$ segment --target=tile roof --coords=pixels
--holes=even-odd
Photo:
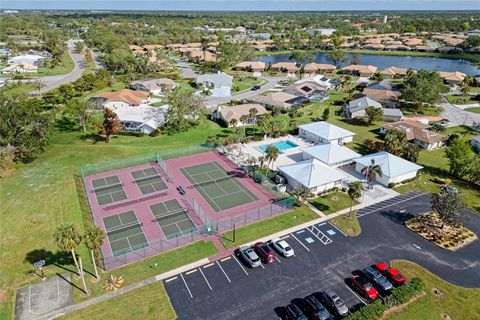
[[[104,92],[96,94],[94,97],[104,98],[108,101],[123,101],[131,105],[139,105],[145,100],[149,97],[149,93],[143,91],[137,90],[123,89],[116,92]]]

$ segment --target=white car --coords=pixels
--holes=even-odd
[[[275,238],[271,240],[271,241],[275,249],[285,257],[290,257],[294,255],[294,251],[293,249],[286,241],[279,238]]]

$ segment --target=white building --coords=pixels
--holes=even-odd
[[[354,159],[361,157],[361,155],[354,151],[346,147],[337,144],[331,143],[326,143],[324,144],[316,145],[308,147],[301,149],[303,153],[303,159],[305,160],[316,159],[332,167],[339,167],[347,165],[353,163]]]
[[[303,138],[316,144],[326,143],[330,142],[336,144],[342,144],[352,142],[355,135],[355,133],[331,124],[324,121],[320,121],[299,126],[299,136]]]
[[[232,87],[233,77],[227,74],[223,73],[219,73],[215,74],[205,74],[197,76],[196,82],[198,85],[202,85],[206,88],[210,89],[212,97],[227,97],[231,96],[231,91]]]
[[[386,152],[379,152],[368,155],[355,159],[355,170],[360,173],[366,175],[369,166],[373,164],[381,167],[382,175],[376,177],[376,181],[385,186],[389,186],[390,183],[400,183],[406,180],[414,178],[417,176],[419,170],[423,168],[423,167],[399,157]]]
[[[135,132],[142,132],[146,134],[150,134],[160,127],[165,123],[165,115],[168,110],[168,106],[157,107],[141,106],[119,106],[112,108],[117,115],[119,120],[124,127],[124,131]]]
[[[29,64],[30,65],[39,66],[43,65],[43,61],[45,60],[45,57],[38,55],[31,54],[28,54],[24,55],[20,55],[13,57],[12,58],[8,60],[8,64],[11,65]]]
[[[289,186],[294,189],[301,185],[302,185],[309,189],[312,194],[318,194],[336,187],[341,186],[343,180],[347,178],[347,176],[341,172],[327,165],[316,159],[311,159],[284,166],[277,167],[280,173],[286,180]]]

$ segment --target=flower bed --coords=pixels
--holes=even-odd
[[[478,239],[476,235],[464,226],[455,226],[444,224],[439,217],[437,213],[431,212],[414,218],[405,222],[406,227],[440,247],[452,251],[454,251],[465,246]]]

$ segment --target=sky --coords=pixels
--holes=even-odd
[[[480,10],[480,0],[363,0],[178,0],[174,1],[170,0],[0,0],[0,9],[38,9],[49,10],[53,9],[66,10],[139,10],[190,11],[328,11],[387,10]]]

